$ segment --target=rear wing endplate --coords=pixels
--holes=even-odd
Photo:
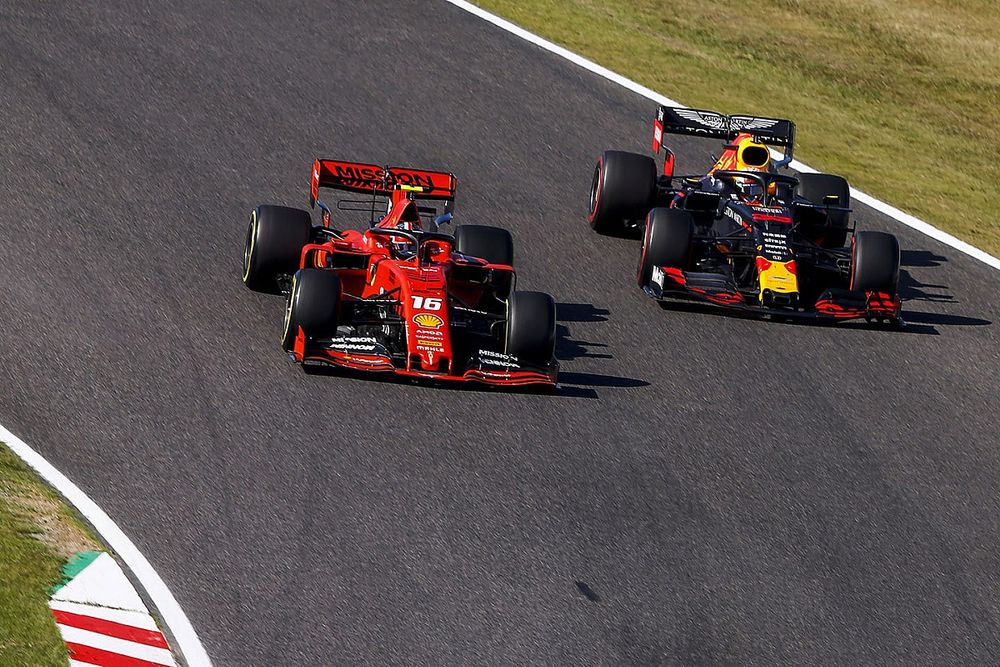
[[[321,187],[353,192],[376,195],[389,196],[396,190],[406,190],[412,193],[413,199],[454,200],[458,181],[452,173],[400,167],[382,167],[377,165],[318,158],[313,165],[311,177],[310,204],[314,207]]]
[[[771,146],[784,148],[786,157],[791,158],[795,134],[795,124],[790,120],[741,115],[728,116],[712,111],[677,107],[659,106],[654,123],[653,146],[654,154],[662,148],[664,134],[672,134],[700,136],[731,141],[742,133],[750,134],[756,142]]]

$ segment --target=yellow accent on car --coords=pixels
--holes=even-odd
[[[748,138],[741,141],[738,146],[736,158],[736,169],[754,171],[766,169],[770,161],[770,156],[767,147]]]
[[[440,328],[444,323],[442,319],[436,315],[428,313],[419,313],[413,317],[413,320],[417,325],[429,328]]]
[[[759,272],[760,291],[761,299],[765,290],[769,290],[774,293],[790,294],[791,293],[798,293],[797,275],[789,270],[787,263],[772,261],[768,267]]]

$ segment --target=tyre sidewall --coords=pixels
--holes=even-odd
[[[865,292],[881,292],[895,295],[898,290],[900,255],[899,245],[895,236],[889,233],[868,231],[855,234],[852,243],[852,256],[849,286],[851,290]]]
[[[690,262],[694,222],[689,212],[666,208],[654,208],[647,216],[639,265],[637,273],[637,282],[640,287],[645,287],[652,279],[652,271],[655,266],[685,269],[689,267]]]
[[[605,151],[598,160],[592,180],[588,221],[592,229],[602,234],[622,236],[627,232],[626,222],[630,220],[642,220],[655,200],[656,186],[656,162],[649,156],[621,151]]]
[[[339,277],[333,272],[316,269],[301,269],[294,274],[291,288],[286,305],[282,333],[282,345],[285,350],[291,350],[300,327],[307,337],[331,337],[335,335],[338,323],[341,289]]]
[[[541,292],[514,292],[508,302],[508,317],[505,351],[521,360],[540,365],[547,365],[554,358],[556,318],[555,300],[549,295]]]
[[[454,250],[461,254],[482,259],[492,264],[496,264],[513,266],[514,256],[513,240],[509,231],[502,228],[484,225],[462,225],[456,229]]]
[[[246,236],[243,269],[243,281],[250,289],[271,293],[279,292],[279,276],[291,276],[299,267],[302,246],[310,242],[312,235],[311,217],[307,211],[280,206],[262,205],[252,211]]]
[[[832,194],[838,197],[838,205],[848,209],[851,204],[850,187],[846,179],[837,175],[821,173],[798,174],[799,183],[796,189],[797,194],[815,205],[820,206],[824,205],[824,197]],[[842,248],[846,244],[848,229],[850,225],[850,214],[846,212],[831,212],[829,216],[829,227],[813,228],[822,230],[821,246],[831,248]]]

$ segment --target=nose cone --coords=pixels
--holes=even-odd
[[[447,363],[451,356],[451,349],[447,313],[443,310],[438,313],[421,312],[413,315],[412,322],[414,326],[410,328],[411,340],[411,351],[415,358],[414,363],[419,364],[420,370],[432,372],[442,371],[442,363],[447,369]]]

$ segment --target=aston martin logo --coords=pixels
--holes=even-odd
[[[776,125],[779,121],[775,119],[760,118],[748,116],[734,116],[728,117],[714,112],[689,109],[674,109],[677,115],[687,120],[713,129],[733,131],[757,130],[770,128]]]
[[[730,128],[732,131],[751,130],[764,129],[771,128],[780,121],[772,119],[738,116],[734,116],[730,118]]]
[[[419,326],[431,328],[438,328],[443,326],[444,322],[439,316],[428,313],[419,313],[413,316],[413,322]]]
[[[727,118],[720,114],[712,112],[692,110],[693,109],[675,109],[677,115],[687,120],[715,129],[726,129],[727,125]]]

